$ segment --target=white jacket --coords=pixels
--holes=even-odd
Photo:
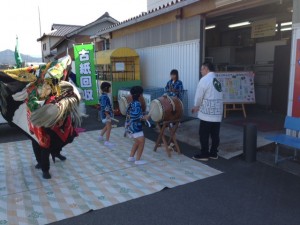
[[[195,100],[194,105],[197,107],[199,107],[198,118],[205,121],[212,122],[221,122],[223,113],[223,97],[221,83],[217,80],[214,72],[209,72],[208,74],[201,78],[198,84],[195,96]]]

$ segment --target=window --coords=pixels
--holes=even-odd
[[[46,43],[43,43],[43,50],[45,51],[47,48]]]
[[[110,40],[109,39],[105,39],[103,42],[103,50],[109,50],[110,48]]]

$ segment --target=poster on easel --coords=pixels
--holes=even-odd
[[[242,71],[240,72],[216,72],[216,76],[217,78],[220,82],[222,86],[223,96],[223,101],[225,104],[228,103],[245,103],[243,104],[255,103],[255,98],[254,77],[254,73],[250,71]]]

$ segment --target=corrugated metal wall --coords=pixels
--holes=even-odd
[[[148,47],[152,46],[156,46],[174,43],[199,39],[200,37],[201,20],[200,16],[196,16],[192,17],[179,20],[169,23],[160,25],[152,28],[137,32],[122,37],[116,38],[111,39],[111,49],[114,49],[122,47],[127,47],[135,49]]]
[[[141,74],[143,86],[148,87],[164,87],[170,78],[170,71],[173,69],[177,69],[179,72],[179,77],[188,93],[188,112],[190,112],[194,102],[194,97],[197,85],[199,81],[199,77],[200,71],[199,72],[200,52],[200,40],[192,40],[194,41],[181,42],[173,44],[164,45],[153,47],[136,49],[140,56]],[[188,114],[192,117],[191,113]]]

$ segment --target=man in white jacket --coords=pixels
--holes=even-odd
[[[220,141],[219,134],[223,111],[223,97],[221,83],[217,79],[214,72],[214,67],[212,63],[206,62],[202,64],[201,71],[202,77],[199,82],[196,90],[194,106],[192,110],[193,113],[198,113],[198,117],[200,120],[200,125],[199,130],[201,149],[201,153],[193,156],[193,159],[197,160],[206,161],[210,158],[213,159],[218,159],[218,148]],[[209,147],[209,137],[210,137],[212,141],[210,149]]]

